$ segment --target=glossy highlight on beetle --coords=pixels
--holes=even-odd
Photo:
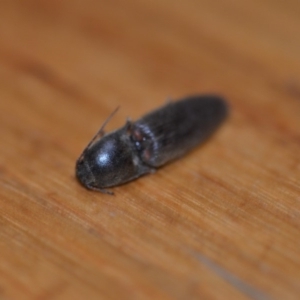
[[[220,97],[212,95],[205,95],[201,96],[191,96],[175,102],[171,102],[164,106],[147,114],[135,122],[127,121],[125,125],[119,129],[107,134],[104,133],[104,127],[116,111],[109,117],[78,159],[76,165],[76,175],[79,180],[86,188],[106,193],[112,193],[105,188],[117,186],[137,178],[145,174],[153,172],[161,166],[182,156],[208,138],[222,122],[226,118],[228,109],[225,101]]]

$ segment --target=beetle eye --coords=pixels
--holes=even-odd
[[[77,161],[76,172],[77,177],[81,183],[82,181],[82,183],[87,186],[91,186],[95,181],[95,179],[91,171],[87,162],[85,162],[82,158]]]

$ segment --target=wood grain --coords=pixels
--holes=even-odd
[[[70,1],[7,0],[0,2],[0,140],[0,299],[299,299],[300,253],[300,5],[298,0],[210,1],[173,1],[169,0],[137,1]],[[121,108],[108,126],[107,131],[122,126],[128,116],[134,119],[172,99],[191,94],[216,92],[227,98],[231,107],[229,119],[208,142],[188,155],[153,174],[114,189],[115,197],[85,190],[74,178],[75,160],[109,114],[120,104]]]

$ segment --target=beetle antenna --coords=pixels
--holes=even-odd
[[[95,141],[96,140],[103,136],[105,132],[104,133],[104,129],[105,127],[112,118],[116,113],[119,110],[120,106],[118,106],[108,117],[104,122],[99,130],[96,134],[92,139],[86,148],[87,149],[91,147],[91,146]]]
[[[104,122],[100,129],[96,135],[96,136],[101,132],[105,133],[104,132],[104,129],[105,127],[112,118],[116,113],[119,109],[120,106],[118,106],[108,117]]]

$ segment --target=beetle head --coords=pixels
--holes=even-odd
[[[128,134],[126,125],[124,127],[105,136],[94,142],[87,148],[86,148],[81,156],[78,160],[76,166],[76,175],[80,182],[86,187],[90,189],[98,189],[100,190],[107,187],[110,187],[124,183],[140,175],[139,168],[140,170],[140,162]]]

